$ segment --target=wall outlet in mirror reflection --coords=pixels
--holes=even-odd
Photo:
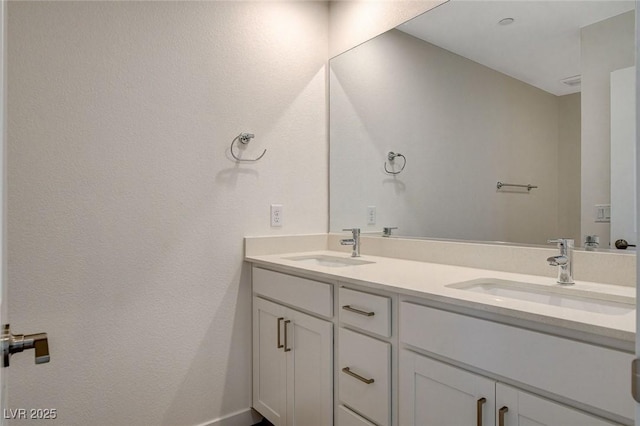
[[[367,206],[367,225],[375,225],[376,223],[376,207],[374,206]]]
[[[611,219],[611,206],[608,204],[600,204],[595,206],[595,222],[600,223],[609,223]]]

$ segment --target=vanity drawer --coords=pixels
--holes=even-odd
[[[346,324],[386,337],[391,337],[391,299],[387,297],[375,295],[341,287],[339,290],[340,321]]]
[[[338,408],[337,421],[337,426],[375,426],[374,424],[368,421],[341,404]]]
[[[446,358],[480,369],[498,376],[507,377],[518,382],[630,419],[634,418],[634,402],[629,391],[629,372],[633,355],[620,351],[508,325],[441,310],[408,302],[402,302],[400,308],[400,341]]]
[[[253,269],[253,292],[298,308],[326,317],[333,317],[333,309],[332,285],[316,281],[255,267]]]
[[[342,403],[370,419],[380,426],[386,426],[390,424],[391,344],[342,328],[339,331],[339,398]]]

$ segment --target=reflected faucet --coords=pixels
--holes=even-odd
[[[392,235],[392,231],[398,229],[398,227],[383,227],[383,231],[382,236],[385,237],[389,237]]]
[[[586,251],[594,251],[598,248],[599,244],[599,237],[596,235],[586,235],[585,237],[585,241],[584,246]]]
[[[343,229],[343,231],[352,231],[352,238],[348,239],[341,239],[340,242],[341,245],[349,245],[353,246],[351,257],[360,257],[360,228],[352,228],[348,229]]]
[[[572,239],[561,238],[554,240],[548,240],[548,243],[557,243],[558,249],[561,251],[559,255],[546,258],[550,266],[558,266],[558,276],[557,283],[564,285],[570,285],[574,284],[573,275],[573,256],[574,240]]]

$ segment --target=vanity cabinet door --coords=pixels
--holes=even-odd
[[[286,387],[287,371],[286,364],[287,358],[283,350],[283,324],[287,308],[260,298],[254,298],[253,303],[253,406],[275,426],[286,426]]]
[[[501,383],[496,383],[496,416],[498,420],[497,425],[506,426],[610,426],[615,424],[579,411],[569,407],[528,393]],[[499,410],[505,411],[502,415],[503,419],[501,424]]]
[[[275,426],[326,426],[333,424],[333,324],[328,322],[255,296],[253,302],[253,407]]]
[[[474,425],[495,426],[495,381],[434,360],[407,350],[402,350],[400,356],[399,383],[399,424],[405,426],[439,426]]]
[[[286,324],[287,342],[287,426],[325,426],[333,424],[333,365],[332,361],[333,347],[333,324],[329,322],[289,309],[286,315],[286,319],[291,322]]]

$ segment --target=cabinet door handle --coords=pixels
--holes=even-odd
[[[285,318],[281,317],[277,319],[277,348],[282,348],[285,346],[281,344],[281,323],[284,319]]]
[[[499,426],[505,426],[505,413],[509,412],[508,411],[508,407],[507,406],[503,406],[503,407],[499,409],[499,423],[498,421]]]
[[[344,305],[346,306],[342,306],[342,309],[368,317],[376,315],[375,314],[375,312],[369,312],[361,310],[354,308],[349,305]]]
[[[287,325],[292,321],[289,320],[285,320],[284,323],[284,352],[288,352],[291,351],[291,348],[288,348],[288,334],[287,329],[288,329]]]
[[[482,397],[477,400],[477,426],[482,426],[483,420],[483,405],[487,402],[486,398]]]
[[[369,379],[363,377],[355,373],[350,370],[350,367],[345,367],[341,370],[345,373],[365,383],[365,384],[369,384],[374,383],[374,379],[373,378]]]

